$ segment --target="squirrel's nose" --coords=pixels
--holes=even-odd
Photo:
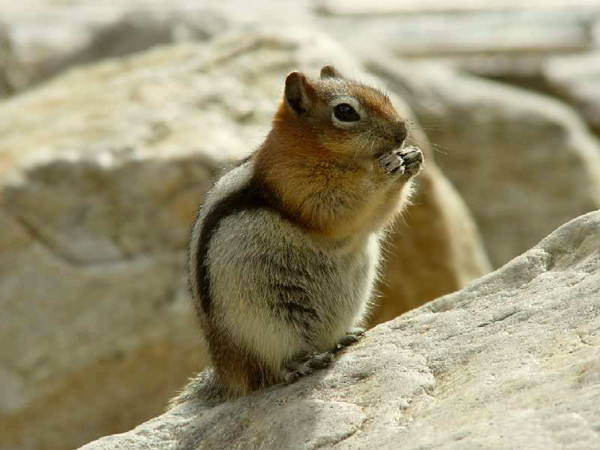
[[[406,126],[404,122],[399,122],[394,132],[394,138],[397,144],[400,145],[406,140],[408,134]]]

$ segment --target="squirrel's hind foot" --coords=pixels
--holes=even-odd
[[[289,362],[286,366],[285,370],[284,381],[290,383],[296,381],[298,378],[312,374],[316,370],[323,369],[329,366],[334,361],[334,356],[332,352],[326,352],[322,353],[316,353],[308,355],[303,358]]]
[[[336,346],[333,352],[337,352],[360,341],[365,335],[365,329],[357,327],[350,330],[347,334],[342,337]]]

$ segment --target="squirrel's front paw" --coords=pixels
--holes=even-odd
[[[415,175],[420,171],[423,160],[423,155],[421,151],[418,147],[411,146],[382,155],[378,160],[379,164],[387,175],[404,175],[408,177],[411,177]]]
[[[422,152],[419,148],[414,146],[410,146],[405,148],[401,150],[400,155],[402,157],[405,170],[405,174],[409,176],[413,176],[417,174],[421,169],[423,161],[423,156]]]

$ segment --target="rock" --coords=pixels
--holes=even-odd
[[[225,18],[214,12],[196,8],[189,10],[179,10],[175,7],[164,9],[135,9],[130,7],[112,20],[93,29],[87,41],[74,47],[58,57],[50,58],[41,67],[40,79],[44,79],[75,66],[114,57],[118,57],[142,51],[158,45],[187,41],[203,41],[208,40],[217,34],[225,31],[229,25]]]
[[[0,447],[31,449],[70,449],[101,435],[125,430],[159,413],[187,377],[203,366],[204,356],[183,273],[185,246],[195,209],[223,166],[242,157],[260,143],[270,123],[286,72],[299,68],[315,74],[323,64],[333,61],[350,74],[360,66],[342,48],[319,35],[293,30],[278,33],[264,29],[230,34],[204,44],[181,43],[71,71],[0,105],[0,116],[12,119],[0,122],[0,295],[0,341],[4,344],[0,364]],[[403,291],[388,293],[379,320],[459,287],[488,268],[471,218],[454,191],[428,158],[428,169],[421,177],[422,188],[391,248],[390,261],[397,261],[387,275],[401,281]],[[423,257],[407,261],[405,255],[419,255]],[[419,287],[425,278],[431,287]]]
[[[550,92],[570,103],[578,110],[589,124],[596,134],[600,135],[600,52],[585,55],[553,58],[547,61],[543,68],[543,78]]]
[[[476,57],[468,60],[464,58],[459,62],[453,61],[455,67],[468,72],[491,79],[525,88],[556,97],[570,104],[583,118],[596,135],[600,135],[600,84],[598,80],[600,76],[600,51],[567,55],[547,55],[543,57],[524,56],[512,58],[507,58],[497,55],[482,58]]]
[[[8,61],[11,57],[12,44],[4,25],[0,23],[0,98],[4,97],[11,93],[12,90],[10,81],[7,72]]]
[[[23,69],[20,65],[18,60],[15,56],[14,48],[11,36],[8,28],[0,22],[0,99],[14,93],[20,86],[20,76],[22,75]]]
[[[77,160],[62,161],[58,158],[51,163],[30,167],[22,182],[4,186],[0,211],[0,302],[5,313],[0,319],[3,348],[0,364],[1,393],[0,412],[0,448],[73,448],[106,430],[121,431],[126,423],[133,427],[151,412],[163,411],[166,399],[184,383],[189,374],[203,366],[206,357],[199,346],[194,314],[188,304],[185,286],[181,275],[185,252],[171,243],[182,229],[180,212],[187,213],[216,171],[198,159],[124,163],[109,167],[94,161]],[[128,237],[128,230],[147,230],[134,243]],[[171,191],[168,186],[169,176],[181,184]],[[127,247],[139,244],[137,254],[127,254]],[[156,185],[158,179],[164,183],[152,192],[139,192]],[[173,235],[164,234],[169,224],[173,227]],[[131,219],[133,209],[140,213],[136,220]]]
[[[262,1],[247,3],[236,0],[222,0],[205,6],[191,0],[179,0],[158,6],[151,0],[123,0],[119,2],[38,2],[21,7],[17,3],[3,9],[3,19],[11,24],[17,41],[17,52],[28,69],[27,85],[47,78],[74,65],[142,50],[157,45],[191,39],[203,40],[239,24],[254,23],[313,27],[342,42],[356,54],[370,55],[373,49],[387,49],[399,55],[420,59],[436,59],[489,77],[510,79],[538,77],[547,58],[559,54],[570,54],[593,50],[595,46],[593,27],[600,8],[595,0],[570,1],[568,5],[562,0],[545,1],[523,7],[522,2],[450,1],[341,1],[337,0],[268,2]],[[361,33],[348,33],[359,26]]]
[[[118,57],[142,51],[158,45],[190,41],[205,41],[229,28],[230,22],[221,13],[191,4],[176,3],[163,8],[157,8],[133,2],[123,2],[118,4],[92,5],[73,5],[69,8],[46,5],[38,5],[30,12],[18,14],[8,11],[5,18],[11,25],[11,36],[14,43],[13,53],[25,72],[19,81],[19,90],[40,82],[72,67],[114,57]]]
[[[315,9],[319,15],[315,22],[336,37],[350,42],[353,48],[363,49],[368,56],[373,49],[386,49],[398,55],[414,58],[436,58],[467,65],[480,70],[489,70],[491,65],[499,69],[509,65],[520,69],[525,62],[531,68],[537,59],[542,59],[551,55],[580,52],[592,50],[595,44],[592,36],[593,20],[600,12],[599,4],[593,0],[573,1],[566,3],[562,0],[544,1],[526,5],[517,0],[498,2],[464,0],[434,0],[430,1],[414,0],[399,2],[394,0],[373,2],[366,0],[315,0]],[[361,32],[356,34],[346,32],[351,27],[360,27]]]
[[[600,446],[598,427],[600,416],[600,212],[594,212],[567,223],[535,247],[492,274],[474,282],[460,292],[439,299],[369,331],[365,339],[339,356],[332,367],[287,386],[280,386],[214,407],[187,403],[126,433],[107,437],[81,447],[86,450],[173,448],[254,448],[259,449],[288,448],[451,449],[494,448],[589,449]]]
[[[356,15],[360,16],[383,15],[421,14],[434,13],[442,14],[447,13],[472,13],[493,12],[505,14],[510,11],[535,12],[540,15],[549,10],[555,14],[560,13],[567,13],[575,9],[597,9],[597,4],[592,0],[574,0],[567,4],[562,0],[555,0],[531,1],[525,4],[518,0],[507,0],[491,3],[486,0],[406,0],[401,3],[391,0],[381,0],[376,3],[365,0],[315,0],[315,8],[325,14],[338,15]]]
[[[438,66],[398,63],[382,58],[369,62],[370,69],[386,79],[390,87],[400,93],[410,105],[438,150],[437,162],[462,195],[477,221],[493,265],[499,266],[527,249],[553,229],[579,215],[600,208],[600,146],[575,113],[557,101],[503,85],[450,71]]]

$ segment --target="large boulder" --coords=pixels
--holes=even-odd
[[[437,162],[462,195],[477,221],[493,264],[499,266],[529,248],[555,228],[575,217],[600,207],[600,145],[576,113],[558,101],[518,89],[455,72],[436,65],[408,63],[382,57],[371,61],[367,66],[388,82],[390,88],[400,93],[411,106],[438,152]]]
[[[14,45],[9,28],[0,21],[0,99],[13,94],[20,86],[21,80],[23,73],[23,68],[15,54]]]
[[[223,166],[248,154],[268,130],[286,72],[299,68],[315,74],[322,64],[334,62],[349,74],[361,69],[340,47],[320,35],[290,30],[285,32],[253,31],[232,34],[202,45],[188,43],[158,49],[69,72],[32,91],[13,97],[0,107],[0,116],[11,120],[0,122],[0,292],[2,355],[0,359],[0,446],[24,449],[69,449],[100,435],[123,431],[157,414],[189,375],[203,367],[205,356],[187,293],[183,267],[186,242],[196,208]],[[400,287],[385,294],[374,321],[384,320],[431,298],[456,289],[488,269],[473,221],[458,196],[429,158],[415,203],[400,225],[389,251],[388,279]]]
[[[600,412],[600,212],[594,212],[568,223],[536,246],[492,274],[474,282],[460,292],[439,299],[368,332],[365,339],[339,356],[332,367],[287,386],[275,387],[238,400],[210,407],[199,402],[183,405],[124,434],[106,437],[83,447],[88,450],[172,448],[177,449],[275,448],[298,449],[418,449],[429,448],[462,449],[483,448],[598,449]]]
[[[581,54],[598,48],[593,36],[594,22],[600,15],[600,4],[593,0],[574,1],[554,0],[537,1],[505,0],[498,2],[486,0],[378,0],[314,0],[315,9],[319,15],[314,22],[361,54],[370,55],[377,49],[386,49],[396,55],[416,60],[434,60],[490,77],[528,79],[539,74],[546,60],[555,55]],[[349,33],[348,29],[360,29],[360,33]]]
[[[573,105],[580,112],[596,134],[600,136],[600,52],[583,55],[553,58],[546,62],[542,71],[543,79],[549,91]]]
[[[76,66],[109,58],[113,58],[135,53],[160,45],[189,41],[205,41],[226,30],[230,24],[218,13],[201,8],[178,8],[176,4],[168,8],[160,9],[139,9],[131,6],[119,7],[109,5],[105,8],[114,10],[111,19],[92,27],[87,27],[87,38],[82,41],[73,40],[58,53],[50,55],[37,66],[37,82]]]
[[[125,1],[100,4],[75,4],[71,5],[39,4],[21,11],[8,9],[2,18],[7,25],[4,35],[0,24],[0,74],[4,71],[4,42],[10,42],[12,62],[11,93],[30,87],[72,67],[135,53],[160,45],[193,41],[205,41],[228,29],[231,22],[214,9],[208,9],[198,4],[175,2],[160,8],[134,1]],[[0,75],[0,94],[2,93],[2,75]],[[20,70],[18,77],[14,70],[17,66]]]
[[[600,137],[600,53],[596,48],[591,51],[570,55],[549,55],[544,58],[537,58],[534,68],[522,68],[523,64],[509,63],[505,66],[489,64],[472,64],[466,63],[456,64],[460,69],[482,76],[523,87],[556,97],[573,106],[588,124],[591,130]],[[489,57],[495,59],[501,59],[498,57]]]

